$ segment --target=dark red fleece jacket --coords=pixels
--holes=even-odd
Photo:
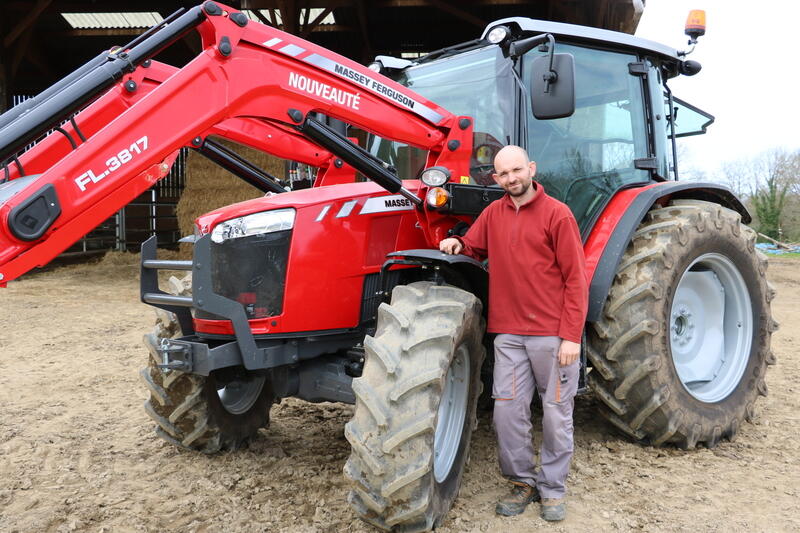
[[[533,183],[537,190],[533,199],[518,209],[508,194],[488,206],[460,240],[464,245],[462,253],[479,260],[489,258],[489,311],[488,332],[527,335],[557,336],[576,343],[580,342],[587,312],[588,292],[583,248],[575,218],[566,205],[547,195],[541,185]]]

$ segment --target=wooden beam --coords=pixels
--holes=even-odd
[[[440,10],[451,14],[461,19],[482,29],[486,27],[487,22],[472,14],[443,0],[427,0],[428,4],[439,9]]]
[[[282,22],[283,30],[289,33],[296,35],[298,34],[299,27],[298,20],[299,11],[295,0],[276,0],[278,1]]]
[[[513,5],[524,5],[531,6],[532,0],[472,0],[459,2],[459,5],[469,4],[473,6],[490,6]],[[428,0],[378,0],[371,3],[379,7],[425,7],[429,5]]]
[[[5,112],[10,104],[8,100],[8,78],[6,75],[5,60],[4,55],[0,50],[0,113]]]
[[[33,7],[6,36],[3,41],[3,45],[7,48],[26,30],[33,25],[44,10],[48,7],[52,0],[37,0],[36,4]]]
[[[299,10],[303,12],[303,21],[299,26],[299,30],[302,29],[301,31],[305,31],[305,27],[309,26],[310,12],[309,4],[308,0],[303,1],[304,7]]]
[[[309,34],[317,28],[325,17],[332,12],[333,8],[329,7],[323,10],[311,23],[306,23],[303,29],[301,36],[302,38],[306,38]],[[306,10],[306,14],[310,13],[310,9]]]
[[[333,24],[326,24],[324,25],[320,25],[314,28],[311,33],[323,33],[346,32],[356,32],[358,31],[355,27],[347,25]]]
[[[266,17],[262,14],[260,8],[251,10],[261,23],[271,26],[276,27],[278,26],[272,21],[272,10],[270,9],[267,10],[269,17]]]
[[[357,13],[359,24],[363,38],[362,59],[362,63],[371,60],[374,56],[373,50],[370,41],[369,36],[367,15],[366,4],[365,0],[356,0],[357,8]]]
[[[610,20],[609,0],[598,0],[598,4],[596,9],[594,10],[596,17],[592,25],[598,28],[602,28],[611,29],[606,22]]]
[[[27,61],[38,69],[44,79],[51,80],[59,79],[59,77],[52,69],[49,62],[49,58],[40,51],[41,43],[37,40],[33,40],[27,50],[25,56]]]
[[[87,28],[83,29],[73,29],[55,33],[55,35],[62,37],[90,37],[121,36],[125,37],[141,35],[148,28]]]
[[[10,66],[9,73],[12,80],[16,76],[19,66],[29,47],[34,28],[33,26],[29,26],[18,40],[16,45],[13,50],[13,55]]]

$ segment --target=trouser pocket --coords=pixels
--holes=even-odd
[[[498,334],[494,341],[495,353],[495,359],[493,373],[493,383],[492,398],[500,400],[510,400],[515,398],[516,394],[516,365],[515,356],[520,347],[515,346],[513,337],[507,334]]]
[[[516,392],[516,382],[515,365],[510,361],[495,361],[493,376],[493,385],[492,398],[502,400],[510,400],[515,398]]]

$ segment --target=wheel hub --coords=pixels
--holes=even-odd
[[[217,393],[222,404],[225,409],[232,414],[237,415],[247,412],[256,402],[263,388],[266,379],[265,376],[253,376],[253,377],[231,381],[217,387]]]
[[[752,307],[747,286],[737,268],[730,259],[720,254],[712,253],[698,257],[684,273],[675,291],[670,317],[670,346],[673,363],[683,385],[690,394],[699,400],[710,403],[722,400],[734,390],[739,382],[749,359],[752,337]]]

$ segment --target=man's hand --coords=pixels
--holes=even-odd
[[[462,243],[458,239],[454,238],[448,238],[441,240],[439,245],[440,251],[449,254],[458,254],[462,251],[463,247]]]
[[[580,343],[576,343],[562,339],[558,354],[559,365],[563,367],[571,364],[578,359],[580,352]]]

